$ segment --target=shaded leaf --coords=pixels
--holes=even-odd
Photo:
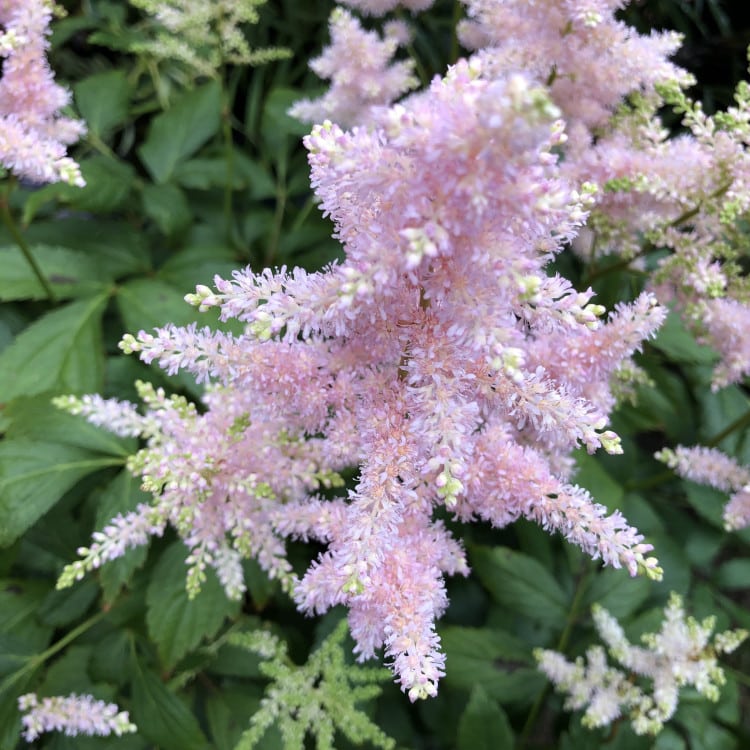
[[[555,626],[565,621],[568,610],[568,598],[555,579],[538,561],[531,557],[504,547],[476,547],[471,550],[472,565],[480,580],[495,600],[520,614],[545,624]]]
[[[66,248],[44,245],[34,245],[30,249],[44,276],[51,286],[57,299],[63,299],[91,294],[101,289],[107,278],[100,267],[92,263],[90,257],[84,253]],[[5,301],[26,299],[41,300],[47,298],[47,294],[18,248],[8,246],[0,248],[0,261],[3,271],[0,277],[0,301]]]
[[[32,395],[48,391],[75,393],[94,392],[101,387],[104,355],[101,338],[101,319],[108,297],[102,294],[91,298],[71,303],[45,315],[22,331],[11,345],[0,354],[0,392],[4,401],[23,395]]]
[[[0,546],[6,546],[12,543],[45,513],[72,487],[83,477],[94,471],[123,463],[122,459],[94,453],[74,446],[23,440],[6,440],[0,444]]]
[[[147,612],[146,620],[150,636],[154,641],[165,664],[172,666],[183,656],[200,643],[202,639],[213,636],[227,618],[239,612],[239,603],[228,599],[213,571],[207,570],[207,579],[202,585],[200,593],[193,599],[189,599],[186,590],[187,567],[184,563],[189,550],[179,541],[165,551],[154,570],[146,595]]]
[[[95,74],[77,83],[74,87],[75,101],[89,131],[96,135],[101,136],[114,127],[125,121],[128,115],[129,86],[125,72],[121,70],[114,70]]]
[[[139,728],[139,733],[161,750],[203,750],[208,747],[208,742],[192,712],[177,696],[169,691],[154,673],[136,665],[134,669],[135,675],[132,685],[132,719]]]
[[[481,686],[477,685],[472,691],[469,702],[459,722],[458,729],[457,746],[458,750],[498,750],[502,748],[512,748],[514,743],[514,735],[506,714],[487,694]]]
[[[470,690],[478,684],[492,697],[504,703],[519,703],[530,702],[545,682],[544,676],[536,669],[528,646],[510,634],[497,629],[448,626],[440,628],[440,634],[448,665],[445,681],[452,686]]]
[[[221,106],[221,92],[218,82],[212,81],[202,86],[187,92],[177,99],[169,110],[155,117],[151,122],[146,140],[138,150],[139,155],[155,182],[164,183],[171,177],[180,161],[193,154],[217,132],[220,124]]]

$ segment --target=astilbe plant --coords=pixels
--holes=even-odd
[[[318,539],[329,548],[292,587],[299,608],[312,614],[345,603],[358,655],[368,659],[382,645],[404,690],[414,699],[434,695],[445,665],[434,623],[447,606],[443,575],[469,572],[462,547],[434,514],[441,507],[458,520],[484,519],[501,528],[523,516],[559,533],[607,564],[656,577],[661,573],[642,535],[572,482],[570,452],[579,445],[619,453],[619,439],[606,425],[614,401],[608,381],[663,320],[664,312],[649,294],[617,309],[605,323],[590,290],[578,293],[561,276],[548,276],[544,269],[585,220],[590,190],[579,191],[562,179],[554,149],[565,143],[563,125],[545,90],[519,74],[486,77],[479,59],[459,63],[425,92],[383,113],[378,129],[344,131],[329,122],[315,128],[307,140],[314,186],[344,248],[347,259],[318,273],[246,270],[190,296],[192,302],[248,324],[241,336],[172,327],[124,339],[123,348],[174,372],[180,368],[221,385],[206,397],[207,413],[193,417],[188,406],[150,405],[139,432],[150,440],[141,469],[156,501],[109,527],[61,579],[66,584],[101,560],[142,539],[142,530],[172,522],[191,548],[190,562],[225,560],[227,548],[253,556],[273,575],[289,575],[276,551],[280,537]],[[347,499],[324,500],[314,495],[317,477],[355,465],[360,473]],[[100,404],[75,400],[72,407],[101,422]],[[271,458],[278,447],[289,456],[281,462]],[[259,494],[257,481],[271,488]]]
[[[62,399],[58,404],[122,435],[141,436],[146,445],[129,463],[155,499],[105,526],[60,577],[62,587],[172,525],[188,547],[189,592],[198,592],[206,567],[213,566],[230,597],[242,595],[241,559],[252,557],[291,594],[302,611],[317,614],[343,603],[359,658],[371,658],[380,646],[411,700],[435,695],[445,666],[435,623],[447,606],[444,576],[469,573],[464,549],[440,518],[486,521],[499,528],[524,517],[560,534],[603,563],[658,578],[661,571],[641,533],[574,483],[574,448],[620,453],[619,437],[608,428],[616,378],[639,377],[631,357],[665,320],[657,295],[676,300],[688,314],[717,308],[706,330],[727,326],[739,337],[746,303],[740,267],[730,263],[741,235],[733,222],[744,209],[744,100],[715,127],[670,140],[655,113],[663,103],[673,103],[701,123],[695,108],[679,97],[692,78],[667,60],[679,43],[675,34],[639,35],[614,18],[620,2],[485,2],[467,2],[469,17],[460,30],[464,44],[478,51],[420,92],[392,105],[408,88],[406,78],[368,99],[369,75],[333,76],[333,91],[345,80],[346,127],[326,120],[305,139],[316,194],[342,245],[344,260],[320,271],[248,269],[198,288],[188,301],[245,323],[242,335],[171,326],[124,337],[122,348],[173,373],[183,369],[210,386],[200,408],[142,384],[143,414],[132,404],[91,397]],[[553,257],[571,244],[586,258],[618,253],[627,265],[657,246],[672,249],[649,290],[610,313],[560,275],[548,273]],[[317,540],[328,547],[299,579],[285,555],[284,539]],[[340,12],[333,18],[334,45],[364,34],[352,17]],[[747,373],[747,358],[737,365],[725,357],[714,379],[718,387]],[[348,496],[329,498],[322,490],[341,485],[345,468],[358,470]],[[382,70],[394,48],[369,37]],[[376,15],[396,3],[351,3]],[[739,319],[728,316],[719,304],[739,307]]]

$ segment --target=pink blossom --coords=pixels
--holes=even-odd
[[[22,720],[24,728],[23,737],[28,742],[33,742],[43,733],[51,731],[62,731],[68,736],[88,735],[107,736],[114,734],[118,736],[136,731],[136,726],[131,722],[127,711],[120,711],[117,705],[94,699],[91,695],[78,695],[46,697],[40,700],[33,692],[19,697],[18,702],[20,710],[26,712]]]
[[[332,12],[330,22],[331,43],[320,56],[310,61],[310,67],[320,78],[332,81],[330,88],[320,99],[298,101],[290,111],[291,115],[304,121],[317,122],[332,120],[344,127],[369,121],[374,108],[386,106],[417,86],[418,82],[413,72],[414,60],[391,61],[403,39],[403,28],[390,27],[394,33],[381,40],[375,32],[365,30],[351,14],[339,7]]]
[[[46,60],[47,38],[52,13],[51,4],[45,0],[1,0],[0,5],[0,24],[4,30],[0,35],[0,56],[3,60],[3,72],[0,81],[0,164],[21,177],[36,182],[51,182],[62,181],[82,187],[84,182],[77,164],[66,156],[65,146],[78,140],[85,131],[82,123],[59,115],[59,111],[69,103],[69,94],[55,82]]]

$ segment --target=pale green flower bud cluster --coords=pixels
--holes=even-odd
[[[726,681],[724,671],[718,663],[718,656],[734,651],[749,635],[745,630],[726,631],[712,636],[716,618],[710,617],[700,622],[694,618],[685,616],[681,597],[673,593],[664,611],[664,621],[660,632],[643,634],[642,641],[645,646],[634,646],[628,641],[620,624],[602,607],[595,605],[592,610],[594,624],[610,655],[622,665],[622,669],[608,665],[604,648],[597,645],[588,649],[585,659],[579,656],[572,664],[556,651],[537,649],[535,655],[541,669],[562,693],[567,693],[566,708],[576,710],[585,708],[582,723],[590,728],[607,726],[626,712],[636,734],[658,734],[676,711],[681,687],[692,686],[708,700],[718,701],[720,688]]]
[[[196,75],[215,77],[223,65],[257,65],[288,57],[290,51],[278,48],[251,49],[243,30],[243,26],[255,24],[259,21],[258,7],[264,4],[266,0],[219,0],[209,3],[192,0],[130,0],[131,4],[149,14],[156,23],[152,39],[133,45],[133,52],[149,54],[160,60],[173,60],[183,65]]]
[[[381,691],[379,683],[389,680],[388,670],[349,665],[345,662],[342,644],[347,632],[346,620],[342,620],[335,629],[310,656],[305,666],[297,666],[289,659],[286,644],[270,632],[260,630],[231,634],[230,643],[255,653],[262,659],[260,670],[271,682],[258,710],[251,718],[250,727],[242,736],[235,750],[248,750],[259,746],[267,730],[274,724],[279,728],[285,750],[304,747],[306,734],[314,734],[317,750],[333,750],[334,735],[338,731],[357,747],[366,744],[389,750],[395,747],[395,743],[357,707],[357,703],[375,698]]]

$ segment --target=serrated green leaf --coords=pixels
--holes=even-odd
[[[514,742],[514,735],[506,714],[487,694],[481,686],[477,685],[473,689],[467,706],[461,717],[458,728],[457,745],[458,750],[498,750],[502,748],[512,749]]]
[[[131,165],[126,162],[107,156],[100,155],[81,161],[80,166],[82,175],[87,184],[83,187],[72,186],[65,183],[54,183],[34,191],[24,204],[23,219],[24,224],[29,224],[43,206],[52,201],[58,201],[81,211],[97,213],[108,213],[122,206],[128,197],[135,180],[135,171]]]
[[[83,694],[92,694],[93,683],[87,673],[93,650],[92,646],[73,645],[65,650],[62,656],[51,665],[38,692],[43,695],[68,695],[72,693]],[[102,695],[100,690],[97,690],[96,698],[110,700],[114,697],[110,690],[107,695]]]
[[[61,590],[52,589],[40,605],[38,616],[41,622],[47,625],[59,627],[68,625],[83,616],[89,609],[98,596],[99,591],[95,582],[91,579],[87,579],[74,586]]]
[[[6,440],[0,444],[0,546],[6,546],[12,543],[43,515],[72,487],[83,477],[94,471],[123,463],[121,458],[104,456],[74,446],[23,440]]]
[[[697,344],[694,337],[685,327],[679,315],[671,312],[651,343],[656,348],[663,352],[673,361],[683,363],[699,363],[708,364],[716,361],[716,355],[714,351],[707,347]]]
[[[30,249],[44,276],[54,291],[55,297],[59,300],[92,294],[100,290],[108,279],[99,266],[92,263],[90,257],[83,253],[63,247],[58,247],[43,245],[34,245]],[[22,300],[24,299],[37,300],[47,299],[47,295],[27,261],[16,247],[5,246],[0,248],[0,265],[3,270],[0,276],[0,301]]]
[[[715,580],[717,585],[723,588],[730,589],[745,589],[750,588],[750,559],[744,558],[729,560],[722,564],[716,574]]]
[[[193,714],[179,698],[168,690],[155,674],[136,665],[134,669],[135,675],[132,685],[132,719],[139,729],[139,733],[161,750],[207,750],[208,742]]]
[[[624,493],[623,487],[608,474],[596,457],[590,455],[583,450],[575,452],[576,467],[575,482],[586,488],[597,501],[605,505],[612,510],[618,508],[622,501]]]
[[[716,527],[724,529],[723,510],[728,500],[727,494],[708,486],[698,484],[688,480],[682,480],[682,485],[689,503],[702,517]]]
[[[261,121],[261,134],[267,146],[276,147],[283,143],[284,136],[290,136],[299,139],[310,132],[311,128],[309,124],[291,117],[288,112],[292,105],[301,98],[300,92],[291,88],[277,87],[272,90],[266,98]]]
[[[77,83],[74,87],[75,101],[90,133],[101,137],[114,127],[125,121],[128,115],[129,84],[125,72],[121,70],[115,70],[95,74]]]
[[[174,181],[184,187],[199,190],[206,190],[217,187],[223,188],[227,183],[229,177],[226,158],[196,158],[179,164],[176,168],[174,174]],[[245,186],[242,176],[235,171],[232,181],[232,188],[236,190]]]
[[[481,685],[488,695],[503,703],[521,704],[532,700],[545,681],[544,676],[534,667],[529,646],[514,636],[497,629],[446,626],[440,628],[439,633],[449,666],[445,679],[447,684],[470,691],[476,685]]]
[[[163,183],[169,180],[180,161],[193,154],[217,132],[220,124],[221,108],[221,91],[218,82],[213,81],[184,94],[176,100],[170,109],[154,118],[151,123],[146,140],[138,150],[139,156],[156,183]]]
[[[197,284],[210,284],[216,274],[224,278],[230,278],[233,271],[238,268],[240,262],[229,248],[221,246],[190,246],[180,251],[171,256],[158,271],[158,277],[169,284],[172,288],[184,290],[183,294],[192,291]]]
[[[62,246],[88,255],[92,264],[98,266],[103,274],[108,278],[116,278],[126,275],[148,272],[151,267],[147,239],[137,227],[126,221],[120,221],[99,217],[94,221],[89,217],[59,215],[52,220],[37,220],[26,229],[25,234],[26,240],[31,244],[44,244],[52,246]],[[0,226],[0,236],[5,236]],[[5,239],[2,244],[10,244]]]
[[[228,599],[213,571],[207,570],[207,579],[203,584],[200,592],[193,600],[189,599],[186,590],[187,568],[185,562],[189,550],[179,541],[165,551],[157,564],[146,593],[147,614],[146,620],[150,636],[156,644],[161,658],[167,666],[172,666],[205,638],[213,636],[219,629],[225,620],[239,612],[239,603]]]
[[[0,355],[0,398],[6,402],[18,396],[33,395],[48,391],[75,393],[95,392],[101,387],[104,355],[101,338],[101,319],[107,300],[107,295],[102,295],[74,302],[47,314],[27,327]]]
[[[119,287],[116,301],[127,331],[149,330],[170,323],[177,325],[185,325],[197,319],[198,313],[184,301],[184,296],[189,290],[181,291],[159,279],[137,279],[126,283]]]
[[[646,577],[632,577],[623,569],[617,570],[609,568],[597,572],[583,599],[585,607],[589,607],[595,603],[599,604],[607,610],[617,619],[621,619],[635,612],[648,598],[651,592],[652,584]]]
[[[222,688],[221,693],[208,696],[206,703],[206,717],[212,740],[218,750],[234,750],[243,732],[247,727],[249,717],[258,710],[263,692],[260,687],[251,683],[234,687],[230,685]]]
[[[170,184],[157,185],[149,184],[144,186],[141,197],[141,203],[144,214],[153,220],[161,231],[166,235],[170,235],[186,227],[192,219],[192,214],[186,198],[182,190],[177,186]]]
[[[558,626],[566,620],[568,609],[568,597],[554,578],[538,561],[531,557],[504,547],[475,547],[471,551],[472,566],[483,584],[495,600],[520,614],[547,625]]]

